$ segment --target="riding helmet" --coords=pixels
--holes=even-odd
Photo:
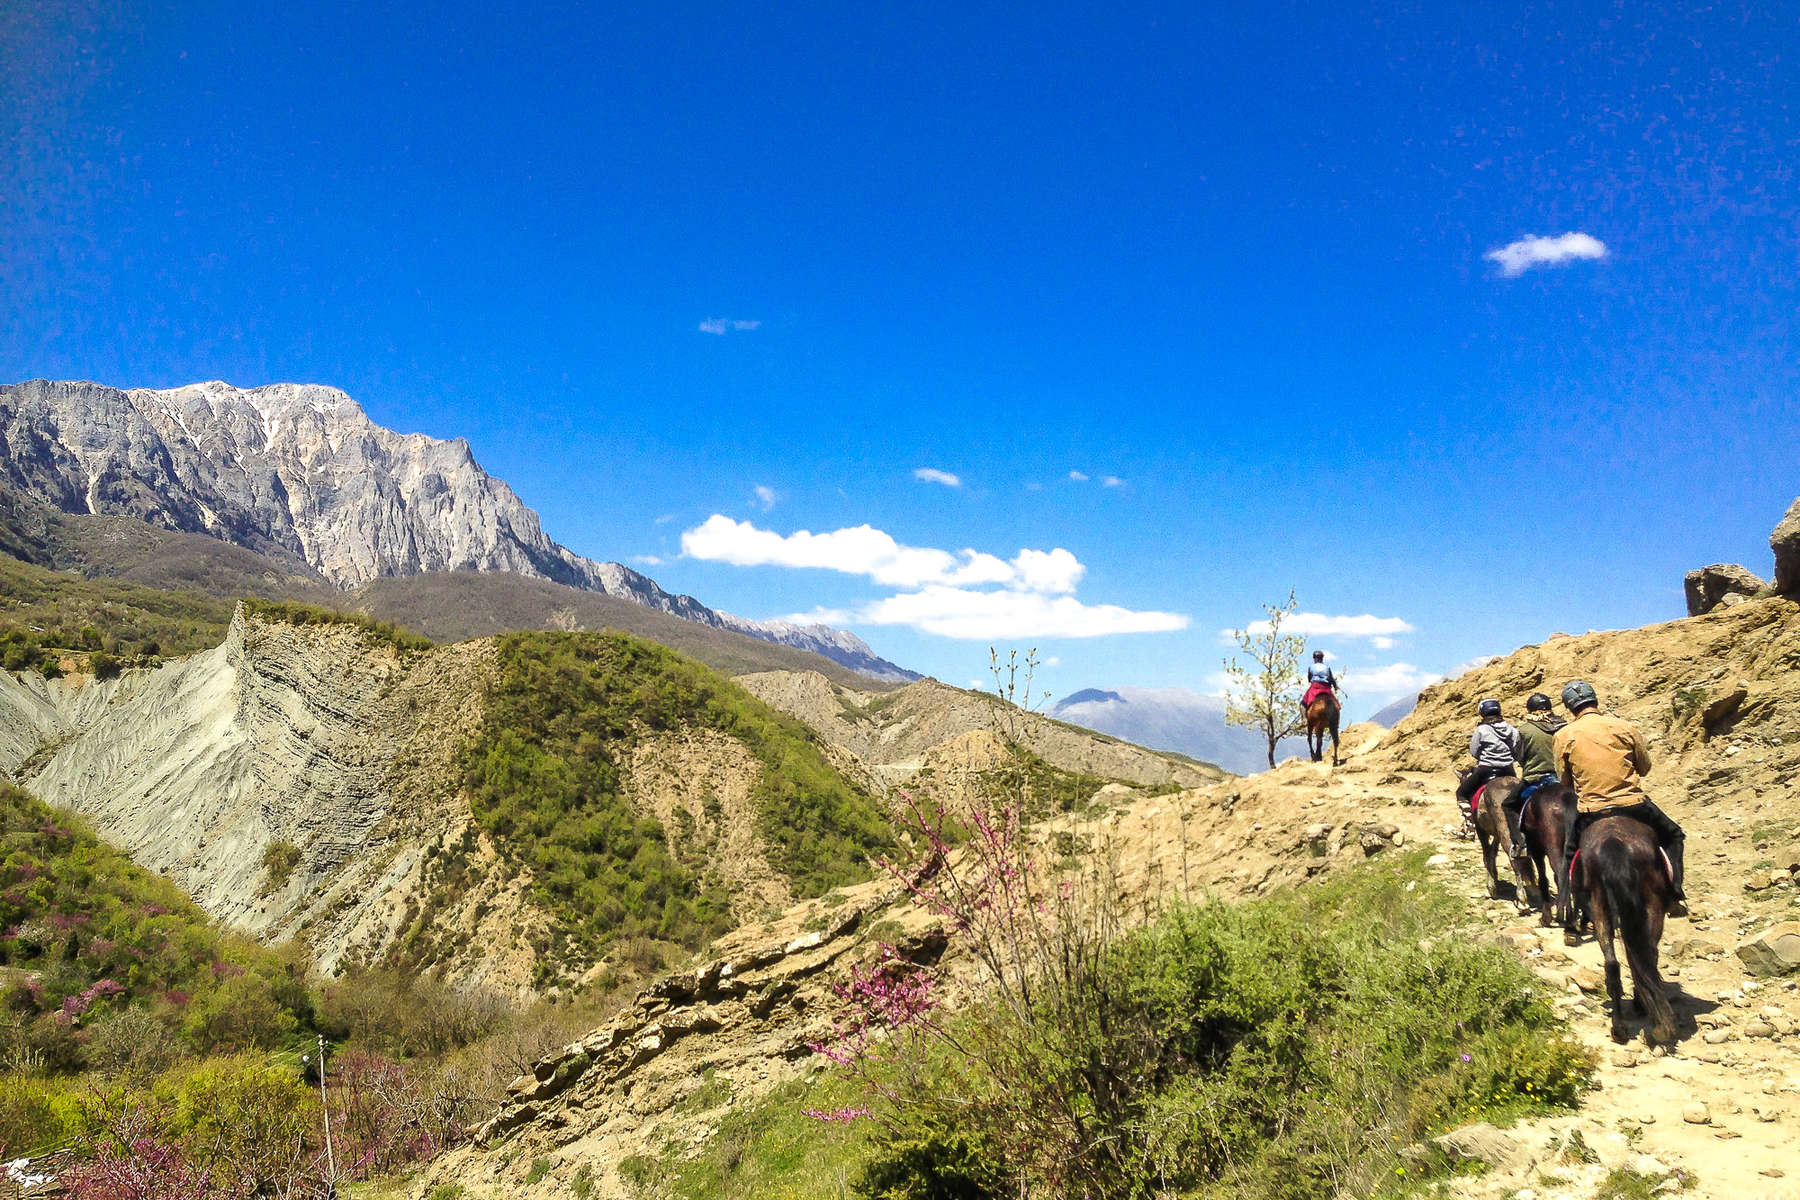
[[[1572,714],[1590,707],[1597,707],[1598,699],[1594,688],[1585,681],[1578,680],[1569,682],[1562,690],[1562,698],[1565,708]]]
[[[1546,695],[1540,692],[1531,694],[1527,701],[1526,705],[1527,711],[1542,711],[1547,712],[1552,710],[1552,700]]]
[[[1501,706],[1499,700],[1492,698],[1485,698],[1480,701],[1478,707],[1478,715],[1483,718],[1496,718],[1501,716]]]

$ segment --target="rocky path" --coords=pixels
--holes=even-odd
[[[1574,1115],[1525,1122],[1500,1134],[1484,1154],[1493,1169],[1477,1179],[1456,1183],[1454,1193],[1475,1200],[1576,1200],[1590,1196],[1608,1172],[1620,1166],[1651,1176],[1691,1176],[1690,1195],[1751,1200],[1800,1198],[1800,985],[1793,979],[1760,979],[1749,974],[1733,951],[1751,900],[1743,893],[1695,891],[1692,920],[1669,921],[1662,944],[1664,972],[1674,986],[1683,1039],[1669,1055],[1647,1050],[1641,1038],[1642,1021],[1631,1025],[1637,1036],[1629,1046],[1612,1043],[1599,947],[1590,939],[1566,949],[1559,930],[1542,930],[1508,901],[1488,901],[1481,911],[1501,939],[1516,948],[1535,973],[1562,992],[1555,1004],[1599,1057],[1598,1086]],[[1451,886],[1484,895],[1480,854],[1474,842],[1452,840],[1433,862]],[[1569,1150],[1573,1131],[1598,1160]]]

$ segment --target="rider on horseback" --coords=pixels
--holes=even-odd
[[[1504,807],[1515,844],[1522,845],[1520,822],[1522,811],[1531,794],[1544,784],[1557,781],[1558,773],[1554,749],[1554,735],[1567,724],[1554,715],[1551,698],[1542,693],[1534,693],[1527,700],[1527,719],[1518,729],[1522,747],[1519,763],[1524,785],[1517,794],[1506,801]]]
[[[1321,694],[1331,694],[1335,700],[1338,685],[1332,670],[1325,662],[1325,652],[1317,650],[1313,652],[1313,661],[1307,669],[1306,676],[1308,686],[1302,700],[1302,709],[1303,713]]]
[[[1477,791],[1495,777],[1516,776],[1515,765],[1522,752],[1520,734],[1502,719],[1501,707],[1497,699],[1485,698],[1478,703],[1478,714],[1481,720],[1472,733],[1469,744],[1470,755],[1476,760],[1475,768],[1464,775],[1456,793],[1460,811],[1467,817],[1470,805]]]
[[[1571,815],[1566,827],[1565,854],[1573,856],[1578,848],[1583,827],[1602,816],[1624,816],[1640,821],[1653,831],[1670,865],[1672,901],[1666,912],[1670,917],[1687,915],[1683,888],[1685,836],[1681,828],[1648,797],[1641,782],[1652,766],[1642,734],[1627,720],[1600,711],[1595,688],[1583,681],[1574,681],[1563,687],[1562,700],[1573,719],[1554,735],[1553,758],[1564,783],[1577,792],[1578,812]]]

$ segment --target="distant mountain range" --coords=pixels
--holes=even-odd
[[[1150,748],[1171,751],[1218,765],[1236,774],[1249,774],[1268,769],[1266,743],[1256,731],[1226,723],[1224,698],[1177,688],[1158,689],[1121,687],[1112,689],[1082,689],[1058,701],[1048,711],[1048,716]],[[1305,754],[1304,739],[1295,738],[1283,741],[1277,749],[1277,761]]]
[[[1372,722],[1391,729],[1401,720],[1413,712],[1419,702],[1419,695],[1415,693],[1396,700],[1379,710],[1368,719]]]
[[[455,571],[503,572],[604,594],[694,622],[821,655],[875,680],[906,681],[920,676],[879,657],[858,636],[827,626],[751,620],[710,608],[693,597],[668,593],[653,580],[616,562],[591,561],[548,538],[535,512],[476,463],[467,441],[398,433],[373,423],[354,399],[334,388],[283,383],[242,390],[218,381],[164,390],[121,390],[91,382],[36,381],[0,387],[0,484],[63,513],[118,515],[169,530],[209,535],[261,555],[282,569],[344,590],[382,579]]]

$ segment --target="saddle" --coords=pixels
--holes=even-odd
[[[1302,709],[1307,708],[1322,695],[1331,695],[1331,686],[1324,683],[1316,682],[1309,685],[1302,699]]]

